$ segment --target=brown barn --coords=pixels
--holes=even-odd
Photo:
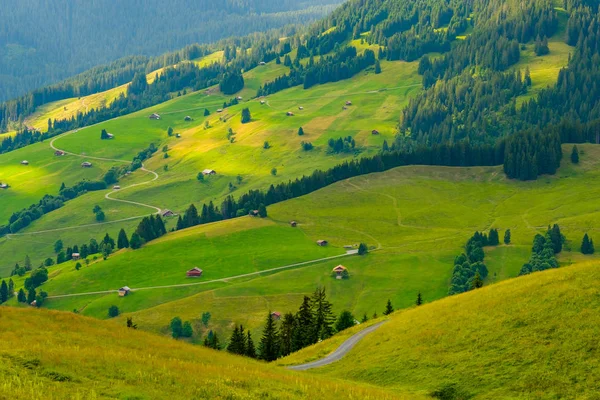
[[[161,214],[162,217],[171,217],[175,215],[175,213],[170,210],[166,209],[162,211]]]
[[[72,253],[72,260],[76,260],[75,261],[80,259],[80,253]]]
[[[291,227],[295,227],[297,226],[297,222],[295,221],[290,221],[290,225]]]
[[[149,118],[155,120],[160,120],[160,118],[161,118],[159,114],[155,113],[154,113],[150,115]]]
[[[344,271],[347,271],[347,268],[342,265],[339,265],[334,268],[333,268],[332,272],[336,274],[336,279],[342,279]]]
[[[204,169],[202,172],[203,175],[216,175],[216,171],[211,169]]]
[[[317,240],[316,244],[317,243],[320,246],[326,246],[328,245],[328,241],[326,240]]]
[[[88,162],[83,162],[81,165],[81,167],[88,168],[92,167],[92,163]]]
[[[203,272],[203,270],[197,267],[194,267],[186,272],[186,276],[189,277],[201,277]]]
[[[56,155],[54,156],[61,156],[65,155],[65,152],[61,150],[56,150],[54,154]]]
[[[294,113],[289,111],[285,114],[288,116],[294,116]]]
[[[281,313],[276,311],[271,313],[271,316],[273,320],[280,320],[281,318]]]
[[[372,135],[379,135],[379,131],[377,130],[372,130]]]
[[[346,106],[348,106],[352,105],[352,102],[349,100],[345,102]]]

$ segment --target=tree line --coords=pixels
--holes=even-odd
[[[560,228],[556,223],[551,228],[549,225],[545,235],[536,234],[533,241],[532,254],[528,262],[523,265],[518,275],[524,275],[553,268],[558,268],[559,265],[555,255],[561,252],[565,241],[565,236],[561,233]]]
[[[499,243],[499,235],[497,229],[490,229],[489,234],[477,232],[468,240],[464,248],[465,251],[455,258],[451,284],[448,293],[450,295],[461,293],[474,289],[479,288],[483,286],[483,281],[488,275],[488,270],[484,262],[485,254],[483,248],[485,246],[497,246]],[[511,234],[508,234],[509,239]]]

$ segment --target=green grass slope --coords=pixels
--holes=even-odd
[[[343,376],[348,379],[417,394],[428,394],[437,390],[454,388],[455,395],[446,398],[498,399],[503,398],[517,399],[596,398],[599,390],[600,370],[598,363],[600,351],[597,345],[600,302],[600,272],[597,262],[588,262],[574,266],[532,274],[393,314],[388,322],[366,337],[341,361],[313,371],[315,376]],[[302,361],[304,355],[300,352],[282,363]],[[324,342],[314,347],[327,346]],[[316,349],[306,349],[314,353]]]
[[[278,367],[130,329],[123,325],[101,322],[71,314],[40,310],[21,310],[0,306],[0,317],[2,321],[0,351],[0,397],[25,400],[50,399],[141,399],[190,398],[251,399],[259,398],[282,399],[332,399],[349,398],[372,399],[400,399],[408,397],[367,385],[353,383],[337,379],[321,379],[285,370]],[[43,326],[43,335],[38,334]]]

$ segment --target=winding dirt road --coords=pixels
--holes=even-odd
[[[361,340],[368,334],[374,331],[387,321],[382,321],[380,322],[368,327],[355,334],[342,343],[335,351],[324,358],[308,363],[292,366],[288,366],[287,368],[292,370],[301,371],[324,366],[338,361],[342,358]]]

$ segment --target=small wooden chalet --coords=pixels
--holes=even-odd
[[[216,175],[216,171],[211,169],[204,169],[202,172],[203,175]]]
[[[351,106],[352,104],[353,103],[349,100],[345,102],[346,106]]]
[[[377,130],[372,130],[372,135],[379,135],[379,131]]]
[[[4,183],[0,183],[0,189],[7,189],[9,187],[8,184]]]
[[[332,273],[334,273],[336,277],[336,279],[342,279],[345,270],[346,272],[347,270],[347,268],[342,265],[339,265],[334,268],[333,267]]]
[[[271,316],[273,320],[280,320],[281,318],[281,314],[282,316],[281,312],[278,312],[276,311],[271,313]]]
[[[189,277],[201,277],[203,272],[203,270],[197,267],[194,267],[186,272],[186,276]]]
[[[29,162],[26,160],[24,160],[19,164],[24,165],[29,165]]]
[[[317,243],[320,246],[326,246],[328,245],[328,241],[326,240],[317,240],[316,244]]]
[[[259,215],[259,211],[257,210],[251,210],[249,213],[250,216],[255,216],[255,217]]]
[[[126,296],[130,293],[131,289],[127,286],[121,287],[118,291],[119,296],[122,297]]]
[[[171,217],[175,215],[175,213],[170,210],[166,209],[162,211],[161,214],[162,217]]]
[[[118,190],[122,188],[118,185],[114,185],[113,188],[113,190]]]
[[[294,113],[290,111],[289,111],[285,114],[288,116],[294,116]]]
[[[150,119],[156,120],[160,120],[160,118],[161,118],[159,114],[155,113],[154,113],[150,115],[149,118]]]
[[[37,307],[37,300],[33,300],[30,304],[31,306],[36,307]]]
[[[54,154],[56,156],[61,156],[65,155],[65,152],[61,150],[56,150]]]
[[[184,121],[192,121],[192,117],[190,116],[186,116],[184,119]]]
[[[263,105],[267,102],[265,100],[261,100],[260,103],[262,105]]]
[[[83,162],[81,165],[81,167],[85,168],[89,168],[92,167],[92,163],[88,162]]]
[[[181,134],[177,133],[176,132],[176,136],[175,134],[176,138],[181,138]]]
[[[295,227],[297,226],[297,222],[295,221],[290,221],[290,225],[291,227]]]
[[[301,106],[298,107],[299,110],[303,110],[305,108]]]
[[[217,109],[216,111],[219,113],[223,112],[223,109]]]
[[[80,258],[80,253],[72,253],[72,260],[75,260],[76,261],[80,259],[81,257]]]
[[[267,64],[263,61],[262,61],[258,63],[260,64],[259,65],[263,66],[263,65]]]

